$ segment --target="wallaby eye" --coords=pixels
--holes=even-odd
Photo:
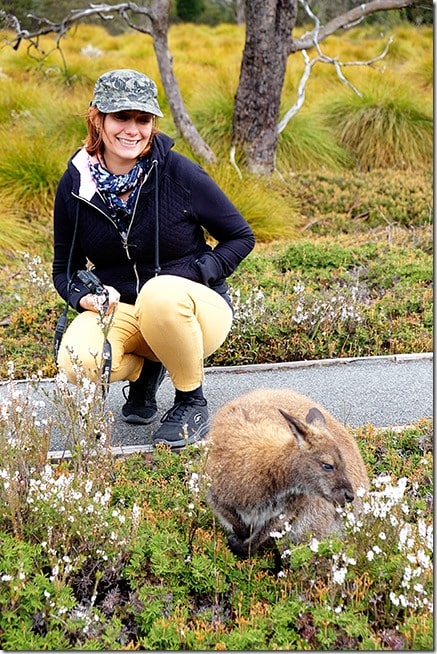
[[[332,471],[334,470],[334,466],[331,464],[326,462],[322,462],[321,465],[322,468],[326,471]]]

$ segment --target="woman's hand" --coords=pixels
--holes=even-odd
[[[114,311],[118,304],[120,299],[120,294],[114,287],[105,285],[104,287],[108,293],[106,298],[104,293],[99,295],[90,293],[81,298],[79,304],[84,310],[93,311],[100,314],[101,308],[107,299],[108,304],[105,315],[111,314]]]

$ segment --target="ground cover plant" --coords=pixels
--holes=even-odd
[[[17,381],[27,377],[36,388],[56,373],[52,352],[54,325],[64,306],[51,284],[51,208],[55,186],[68,158],[84,137],[83,116],[95,77],[108,68],[138,67],[159,81],[151,42],[136,35],[111,36],[101,27],[82,26],[64,44],[64,61],[56,50],[39,63],[20,52],[0,50],[0,195],[3,211],[0,238],[0,375],[6,395],[0,407],[0,641],[2,649],[300,650],[431,650],[433,642],[432,589],[432,423],[424,420],[401,430],[378,430],[370,425],[354,430],[373,485],[360,522],[344,514],[345,538],[292,547],[279,532],[266,550],[247,560],[236,559],[227,547],[226,537],[205,502],[204,447],[191,447],[176,456],[164,448],[115,460],[110,453],[112,416],[108,413],[99,386],[84,381],[74,390],[57,376],[53,395],[35,403]],[[347,75],[364,96],[340,93],[331,67],[315,66],[304,108],[281,134],[277,155],[278,171],[269,179],[249,177],[227,163],[233,99],[244,36],[240,26],[175,26],[170,31],[170,44],[183,94],[197,126],[222,160],[209,170],[252,224],[258,240],[256,249],[229,280],[236,313],[228,341],[207,361],[207,365],[231,365],[338,357],[427,352],[432,350],[432,145],[430,139],[432,88],[432,29],[406,26],[358,28],[326,42],[327,54],[351,60],[377,57],[393,29],[396,37],[385,60],[387,92],[378,88],[383,69],[348,68]],[[60,430],[72,455],[51,463],[46,459],[52,431]],[[303,64],[290,65],[283,96],[284,111],[293,103]],[[175,131],[160,89],[165,116],[160,126],[175,138],[179,149],[192,156]],[[406,79],[415,93],[404,96]]]
[[[313,649],[318,650],[431,649],[433,638],[432,595],[432,427],[428,420],[401,430],[377,430],[369,425],[356,430],[356,436],[373,481],[360,518],[344,512],[345,540],[331,539],[292,546],[287,540],[286,526],[264,551],[246,560],[236,558],[228,548],[225,535],[204,499],[208,481],[203,472],[207,446],[190,446],[177,455],[163,447],[150,454],[138,454],[114,460],[108,450],[112,418],[105,409],[100,386],[83,381],[74,391],[59,377],[53,399],[39,400],[38,407],[14,379],[12,367],[0,418],[0,549],[1,553],[0,594],[0,644],[4,650],[36,649],[265,650]],[[67,415],[70,426],[66,443],[73,457],[50,463],[45,458],[52,428],[65,426]]]

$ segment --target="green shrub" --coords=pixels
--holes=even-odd
[[[282,256],[278,257],[278,264],[284,272],[288,270],[298,270],[307,271],[325,269],[332,276],[332,269],[349,269],[360,264],[364,260],[371,258],[376,254],[377,246],[374,244],[363,244],[360,248],[348,247],[343,246],[337,243],[327,242],[316,243],[302,239],[297,243],[292,244],[287,247]]]
[[[208,358],[207,365],[227,365],[304,360],[336,357],[365,356],[433,351],[433,274],[431,244],[431,226],[417,230],[374,231],[368,237],[343,239],[320,237],[316,240],[302,239],[288,245],[279,243],[260,246],[244,261],[230,279],[230,290],[235,309],[234,323],[224,344]],[[7,376],[8,362],[13,361],[17,378],[41,371],[46,377],[55,373],[52,349],[54,326],[64,306],[52,287],[47,267],[40,259],[27,256],[20,274],[6,284],[2,293],[3,338],[0,353],[0,378]]]
[[[238,363],[257,363],[312,359],[432,351],[432,270],[430,253],[424,252],[419,244],[409,249],[391,242],[379,232],[370,241],[364,240],[361,244],[341,245],[333,238],[320,239],[315,242],[304,239],[288,246],[277,246],[263,253],[259,251],[243,262],[231,280],[231,293],[235,309],[234,323],[226,341],[207,361],[214,365],[234,365]]]

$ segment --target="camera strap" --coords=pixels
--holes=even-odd
[[[111,344],[106,337],[103,346],[102,358],[103,358],[102,380],[104,393],[108,391],[109,384],[112,364],[112,349]]]
[[[69,303],[67,299],[64,310],[56,324],[54,338],[53,349],[54,357],[56,365],[61,342],[67,326],[67,319],[69,307]],[[104,393],[108,390],[112,364],[112,348],[110,343],[106,337],[104,340],[102,356],[103,362],[102,377]],[[78,199],[76,210],[75,223],[68,261],[67,266],[67,298],[69,297],[73,278],[71,270],[74,250],[77,238],[78,226],[79,221],[80,203]]]

